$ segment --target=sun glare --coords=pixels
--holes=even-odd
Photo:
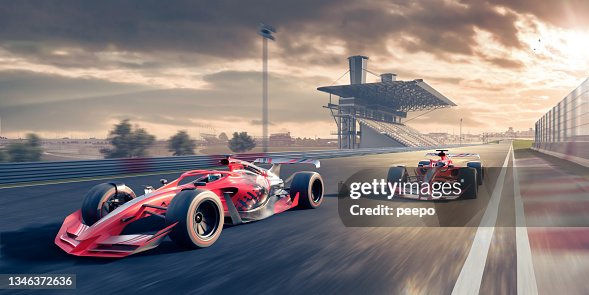
[[[539,55],[550,59],[553,63],[560,64],[572,70],[579,70],[586,69],[589,64],[589,32],[585,31],[554,29],[546,29],[532,45],[534,52]]]
[[[563,42],[560,44],[558,44],[562,46],[562,51],[566,53],[572,58],[580,60],[584,60],[586,63],[589,58],[589,33],[585,32],[575,31],[564,33],[562,37]]]

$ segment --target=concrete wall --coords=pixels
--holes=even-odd
[[[586,79],[582,84],[575,89],[537,121],[535,125],[535,140],[533,149],[548,154],[589,166],[589,79]]]

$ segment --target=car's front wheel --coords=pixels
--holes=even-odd
[[[394,167],[390,167],[387,174],[387,181],[391,183],[400,182],[401,184],[407,182],[408,180],[408,173],[406,168],[401,166],[398,166]]]
[[[83,202],[81,210],[83,220],[86,225],[91,226],[103,217],[125,203],[136,197],[136,196],[132,189],[123,184],[107,183],[103,183],[95,186],[87,193]]]
[[[297,193],[299,197],[298,202],[298,207],[308,209],[313,209],[319,207],[323,201],[324,189],[323,181],[319,173],[310,171],[306,171],[304,172],[297,172],[293,177],[292,183],[290,187],[290,194],[293,198]]]
[[[210,191],[194,189],[181,191],[171,201],[166,213],[166,226],[176,224],[169,235],[172,240],[179,245],[188,248],[201,248],[208,247],[215,243],[222,231],[224,223],[224,210],[220,198],[214,193]]]

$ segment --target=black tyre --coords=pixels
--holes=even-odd
[[[408,181],[408,176],[407,169],[404,167],[390,167],[387,174],[387,182],[392,183],[400,182],[401,185],[397,186],[402,188],[402,184]],[[396,195],[399,192],[392,192],[388,192]]]
[[[88,191],[83,202],[81,210],[83,220],[86,225],[91,226],[100,219],[120,206],[136,197],[136,196],[132,189],[123,184],[103,183],[95,186]]]
[[[166,213],[166,226],[176,223],[169,235],[172,240],[177,244],[183,247],[190,248],[202,248],[211,246],[219,237],[222,231],[224,223],[224,213],[222,204],[220,198],[213,192],[206,190],[196,190],[184,190],[177,194],[171,201]]]
[[[470,162],[467,162],[467,167],[475,168],[477,171],[477,181],[478,185],[482,185],[483,184],[484,176],[484,171],[482,165],[482,163],[478,161],[474,161]]]
[[[476,168],[467,167],[463,168],[460,168],[458,172],[458,181],[460,181],[462,191],[461,198],[466,199],[476,199],[478,195],[477,172]]]
[[[300,208],[313,209],[319,207],[323,201],[324,189],[324,184],[320,174],[316,172],[308,171],[303,172],[298,172],[294,174],[290,189],[290,194],[293,198],[297,193],[299,194],[298,207]]]
[[[391,183],[399,182],[400,181],[402,183],[407,182],[408,178],[407,168],[403,167],[390,167],[387,174],[387,181]]]

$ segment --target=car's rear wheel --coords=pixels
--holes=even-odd
[[[171,201],[166,213],[166,226],[178,223],[173,228],[169,235],[172,240],[179,245],[188,248],[201,248],[208,247],[215,243],[222,231],[224,223],[224,213],[222,204],[220,199],[216,194],[211,191],[194,189],[181,191]]]
[[[478,195],[477,169],[469,167],[459,168],[458,175],[458,180],[461,184],[461,189],[462,191],[461,198],[466,199],[476,199]]]
[[[86,225],[91,226],[106,215],[122,205],[136,197],[136,196],[132,189],[123,184],[107,183],[103,183],[95,186],[89,190],[84,199],[81,210],[83,220]]]
[[[472,162],[467,162],[467,167],[475,168],[477,171],[477,181],[478,185],[482,185],[483,184],[484,176],[484,171],[482,165],[482,163],[478,161],[470,161]]]
[[[308,171],[303,172],[298,172],[294,174],[291,186],[290,187],[290,194],[293,199],[295,195],[299,194],[298,203],[298,207],[308,209],[313,209],[319,207],[323,201],[324,191],[324,184],[320,174],[316,172]]]

